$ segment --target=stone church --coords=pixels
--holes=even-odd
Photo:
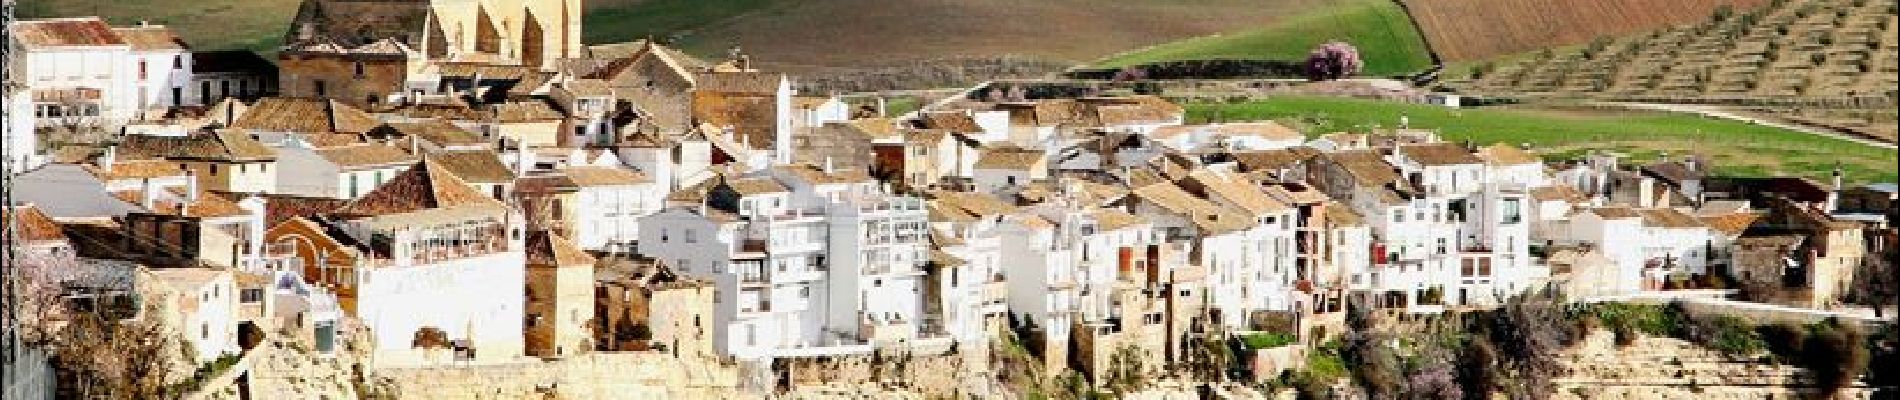
[[[578,57],[585,51],[581,43],[581,0],[304,0],[286,35],[280,57],[280,88],[285,96],[335,99],[358,106],[372,106],[409,93],[432,91],[437,68],[447,63],[551,69],[559,59]]]

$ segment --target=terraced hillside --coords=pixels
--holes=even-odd
[[[1442,58],[1449,62],[1481,59],[1545,48],[1586,43],[1598,37],[1632,34],[1677,24],[1702,21],[1719,8],[1727,7],[1732,10],[1751,10],[1769,2],[1764,0],[1410,0],[1402,0],[1410,10],[1424,34]]]
[[[1713,99],[1785,99],[1789,98],[1834,99],[1865,97],[1892,99],[1900,93],[1900,43],[1895,0],[1779,0],[1761,9],[1650,32],[1559,51],[1550,51],[1474,67],[1445,84],[1467,92],[1692,102]]]

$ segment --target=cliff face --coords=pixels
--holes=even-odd
[[[1769,363],[1757,359],[1739,360],[1682,340],[1669,338],[1641,337],[1629,346],[1618,346],[1611,332],[1597,330],[1562,359],[1572,372],[1570,376],[1558,379],[1557,399],[1688,399],[1705,400],[1783,398],[1801,398],[1815,391],[1801,368]],[[1837,394],[1837,399],[1862,399],[1871,397],[1871,390],[1864,387],[1850,387]]]

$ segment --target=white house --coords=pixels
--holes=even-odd
[[[16,82],[23,84],[32,97],[36,127],[53,126],[70,123],[114,127],[135,117],[140,107],[136,62],[131,62],[133,47],[97,16],[18,21],[9,26],[10,36],[19,42],[23,68],[9,72],[22,75]],[[168,68],[156,72],[169,72]]]
[[[163,302],[161,308],[168,326],[173,327],[192,350],[197,363],[211,362],[225,355],[239,353],[237,313],[239,298],[232,270],[212,268],[155,268],[141,270],[144,292],[155,296]]]
[[[569,167],[559,170],[576,190],[571,206],[575,217],[573,233],[575,246],[592,250],[605,250],[630,245],[639,238],[639,222],[641,218],[660,210],[667,193],[645,176],[627,169],[614,167]]]
[[[193,79],[193,59],[185,42],[166,26],[143,24],[134,27],[114,28],[114,33],[130,46],[127,62],[135,65],[134,80],[137,96],[136,105],[139,110],[162,110],[173,107],[201,105],[208,92],[188,93],[187,86]]]

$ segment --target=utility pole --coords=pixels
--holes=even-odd
[[[16,164],[14,140],[11,129],[15,124],[14,119],[27,116],[13,115],[12,103],[17,92],[24,89],[18,71],[13,68],[17,54],[11,27],[14,22],[15,0],[0,0],[0,80],[0,119],[0,154],[0,202],[0,206],[7,207],[4,232],[0,234],[0,252],[4,252],[4,259],[0,261],[0,306],[0,332],[0,364],[11,366],[17,358],[21,323],[19,319],[18,304],[19,298],[15,284],[16,267],[20,260],[16,251],[17,241],[17,215],[13,213],[13,187]],[[14,382],[5,382],[9,387]]]

